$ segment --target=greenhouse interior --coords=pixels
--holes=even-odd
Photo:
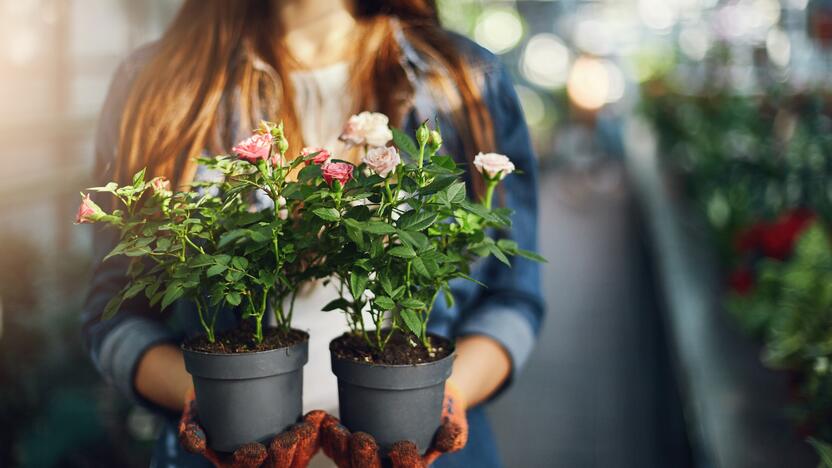
[[[832,155],[832,16],[832,0],[455,0],[415,1],[307,0],[357,12],[366,9],[396,16],[396,8],[434,9],[449,38],[489,63],[484,80],[502,73],[497,97],[484,90],[484,103],[498,111],[517,102],[523,112],[508,119],[490,112],[498,140],[508,127],[530,137],[532,158],[525,167],[507,145],[496,144],[520,169],[496,189],[495,199],[515,199],[514,189],[534,199],[515,216],[512,239],[535,239],[527,253],[546,261],[510,271],[535,271],[533,276],[513,275],[517,283],[538,281],[541,310],[533,328],[513,334],[524,343],[501,343],[499,330],[491,332],[511,370],[471,407],[464,427],[469,441],[462,451],[408,466],[739,468],[832,467]],[[0,467],[64,467],[212,466],[159,462],[158,451],[171,415],[127,396],[90,347],[85,315],[100,260],[92,227],[75,225],[79,191],[102,185],[97,157],[101,132],[115,115],[106,112],[125,65],[150,43],[168,44],[193,0],[0,0],[0,274]],[[325,442],[309,467],[333,466]],[[488,465],[461,456],[470,449],[489,454]],[[393,140],[404,156],[410,141],[394,130]],[[339,193],[327,173],[325,164],[320,186]],[[268,138],[282,138],[282,129],[262,124]],[[537,187],[510,185],[513,176],[536,182]],[[428,115],[449,142],[456,134]],[[452,381],[466,355],[460,341]],[[357,166],[355,180],[370,180],[368,169]],[[348,330],[334,310],[322,316]],[[528,353],[520,370],[515,349]],[[382,466],[341,461],[337,466]],[[402,310],[403,330],[413,328]]]

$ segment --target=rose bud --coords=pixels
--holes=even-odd
[[[375,146],[385,146],[392,138],[392,132],[389,127],[389,119],[385,114],[365,111],[350,117],[339,138],[341,140],[352,146],[362,145]]]
[[[103,214],[103,212],[99,206],[92,201],[89,194],[82,194],[82,201],[77,212],[76,217],[75,224],[93,223],[99,220]]]
[[[501,180],[506,176],[512,173],[515,169],[514,165],[507,156],[495,153],[479,153],[474,160],[474,165],[477,170],[488,178]]]
[[[257,164],[261,160],[265,160],[269,158],[271,147],[273,139],[270,133],[263,134],[255,134],[237,144],[232,150],[239,158],[253,164]]]
[[[310,159],[306,160],[306,165],[314,164],[317,165],[322,165],[327,162],[331,155],[327,150],[323,148],[313,147],[304,147],[301,151],[301,157],[306,158],[315,153],[315,156]]]
[[[441,134],[438,131],[434,130],[430,132],[428,141],[428,145],[434,148],[434,151],[441,147],[443,142]]]
[[[394,147],[375,147],[367,151],[362,160],[364,164],[378,175],[385,178],[401,163],[401,159],[397,149]]]
[[[330,162],[325,164],[321,168],[322,175],[327,184],[332,186],[334,181],[338,181],[342,186],[347,184],[353,177],[354,166],[351,164],[343,162]]]
[[[422,123],[417,129],[416,134],[416,139],[419,144],[422,145],[426,144],[429,137],[430,132],[428,128],[426,123]]]

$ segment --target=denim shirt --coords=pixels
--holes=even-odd
[[[540,288],[539,265],[523,258],[513,258],[511,269],[490,256],[474,264],[471,276],[485,284],[485,288],[469,281],[456,280],[451,284],[456,304],[449,309],[441,299],[434,306],[429,325],[430,331],[451,338],[469,335],[486,335],[497,341],[511,358],[511,374],[503,388],[512,382],[530,355],[545,312]],[[127,258],[115,257],[97,264],[82,318],[84,341],[94,364],[105,379],[134,401],[161,412],[173,420],[176,416],[151,404],[136,393],[133,382],[138,363],[146,350],[159,343],[176,343],[201,331],[192,305],[180,301],[166,315],[151,309],[144,298],[127,301],[112,320],[100,320],[106,304],[126,281]],[[512,230],[496,234],[516,241],[522,249],[537,251],[537,165],[522,112],[508,72],[494,55],[462,36],[454,35],[455,43],[474,71],[485,104],[492,117],[496,146],[492,151],[508,155],[519,171],[503,180],[501,201],[514,211]],[[155,52],[155,46],[151,44],[132,53],[117,69],[101,114],[95,141],[97,181],[104,183],[112,178],[121,114],[134,79]],[[432,65],[417,53],[399,28],[396,38],[403,52],[401,63],[413,89],[412,108],[406,113],[405,128],[412,132],[421,121],[438,119],[443,132],[444,152],[463,160],[461,140],[443,100],[434,96],[425,78]],[[470,438],[468,446],[461,452],[440,458],[435,466],[500,466],[493,439],[481,406],[469,411]],[[175,429],[170,425],[165,430],[155,453],[155,460],[163,466],[195,466],[198,462],[182,452],[172,438]],[[118,242],[114,233],[97,227],[94,232],[94,255],[100,260]]]

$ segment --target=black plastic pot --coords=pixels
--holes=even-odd
[[[272,437],[298,421],[302,412],[303,365],[308,361],[308,339],[291,347],[259,352],[232,354],[198,352],[183,348],[186,368],[193,378],[200,422],[206,433],[209,446],[217,451],[230,452],[249,442],[268,442]]]
[[[450,375],[455,353],[446,357],[434,362],[412,365],[380,365],[360,362],[331,355],[332,369],[338,380],[339,408],[341,422],[353,432],[367,432],[375,438],[383,453],[388,452],[394,443],[401,440],[414,441],[422,454],[430,447],[434,435],[440,424],[445,382]]]

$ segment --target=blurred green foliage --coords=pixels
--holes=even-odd
[[[769,258],[760,259],[757,266],[757,282],[749,294],[730,293],[727,309],[749,330],[761,338],[765,345],[764,360],[771,367],[790,371],[794,377],[795,403],[790,410],[806,431],[824,440],[832,440],[832,330],[832,239],[823,223],[817,222],[802,233],[795,246],[792,256],[785,261]]]
[[[706,216],[721,257],[728,265],[737,258],[732,242],[738,232],[754,222],[773,219],[787,210],[798,207],[808,208],[828,219],[832,219],[832,157],[832,99],[824,93],[791,94],[776,88],[762,96],[741,96],[722,90],[702,95],[687,95],[675,89],[665,80],[655,80],[646,84],[643,90],[642,111],[658,131],[663,164],[672,171],[683,175],[684,189],[697,210]]]
[[[803,432],[829,442],[832,437],[832,243],[827,227],[832,217],[832,96],[820,91],[792,92],[778,85],[758,95],[742,95],[716,87],[692,96],[675,87],[666,77],[649,81],[643,88],[642,111],[658,132],[663,167],[677,176],[690,203],[706,222],[723,267],[749,274],[748,291],[728,293],[726,305],[741,327],[764,343],[764,362],[773,368],[789,370],[793,384],[793,403],[789,409]],[[776,242],[789,246],[785,256],[739,246],[750,228],[759,228]],[[797,212],[811,213],[816,222],[806,229],[782,220]],[[802,233],[792,248],[791,235],[782,229]],[[813,445],[823,458],[824,443],[816,441]]]

